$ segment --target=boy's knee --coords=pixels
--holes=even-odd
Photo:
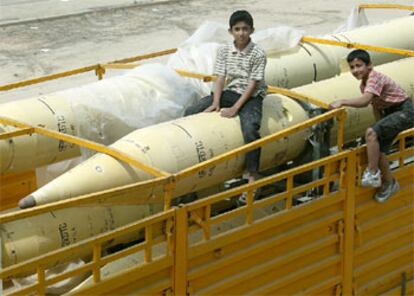
[[[242,131],[244,138],[246,142],[251,142],[260,138],[260,131],[259,133],[260,126],[256,124],[245,124],[242,129]]]
[[[377,139],[377,135],[374,129],[370,127],[370,128],[367,129],[365,134],[365,138],[366,142],[372,141],[376,141]]]
[[[184,116],[194,115],[195,114],[199,113],[203,111],[203,106],[200,105],[202,104],[195,104],[186,108],[184,112]]]

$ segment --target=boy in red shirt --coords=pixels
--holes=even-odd
[[[360,108],[365,107],[371,103],[377,122],[366,130],[365,139],[367,144],[368,166],[364,172],[362,178],[361,185],[379,188],[374,197],[378,202],[385,202],[391,195],[399,190],[399,184],[392,176],[386,154],[394,139],[401,131],[414,127],[414,108],[411,100],[406,92],[395,82],[385,75],[374,70],[368,52],[359,49],[351,52],[347,58],[351,72],[356,79],[361,80],[360,88],[362,96],[350,99],[337,100],[330,104],[330,109],[346,106]]]

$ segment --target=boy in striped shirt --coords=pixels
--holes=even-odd
[[[336,101],[330,104],[330,108],[338,108],[343,106],[347,106],[361,108],[366,106],[371,103],[377,122],[366,130],[365,139],[367,144],[368,166],[362,175],[361,185],[378,188],[374,197],[377,202],[385,202],[391,195],[399,190],[399,184],[392,176],[388,161],[386,154],[394,139],[401,131],[414,127],[414,110],[412,102],[407,93],[395,82],[390,78],[385,75],[374,70],[368,52],[361,50],[354,50],[347,57],[351,72],[358,80],[361,80],[360,88],[362,96],[355,98]]]
[[[214,91],[211,95],[201,99],[192,106],[186,109],[185,116],[201,112],[220,112],[221,116],[229,118],[239,115],[240,117],[241,128],[245,143],[250,143],[260,138],[259,132],[262,116],[262,103],[263,99],[266,95],[267,88],[264,80],[264,75],[266,63],[266,56],[264,50],[256,44],[252,42],[250,35],[254,32],[253,19],[249,12],[242,10],[234,12],[231,16],[229,22],[229,33],[233,36],[234,41],[219,48],[214,68],[214,72],[218,77],[215,83]],[[255,181],[259,167],[260,157],[260,148],[247,153],[245,161],[248,174],[248,181],[251,182]],[[241,198],[243,203],[245,197],[245,193]]]

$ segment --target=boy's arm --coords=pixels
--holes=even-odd
[[[329,107],[331,109],[339,108],[344,106],[360,108],[368,106],[369,104],[372,100],[374,96],[372,93],[366,92],[362,95],[362,96],[350,99],[344,99],[335,101],[330,104]]]
[[[220,109],[220,98],[222,94],[225,82],[225,76],[218,76],[218,77],[214,85],[213,100],[212,105],[205,109],[204,112],[208,112],[219,111]]]
[[[239,110],[252,95],[254,92],[259,81],[255,80],[250,80],[246,89],[239,99],[238,100],[232,107],[228,108],[223,108],[221,111],[221,116],[226,117],[230,118],[236,116]]]

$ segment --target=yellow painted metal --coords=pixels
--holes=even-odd
[[[327,39],[308,36],[301,37],[301,42],[315,43],[328,45],[339,46],[349,48],[355,48],[362,49],[370,51],[383,52],[385,53],[396,54],[409,57],[414,57],[414,51],[412,50],[399,49],[386,47],[356,43],[339,41]]]
[[[161,51],[145,54],[139,55],[132,57],[122,59],[118,60],[115,60],[108,63],[130,63],[148,59],[154,58],[162,56],[171,54],[176,52],[177,50],[177,48],[170,48],[172,49],[161,50]]]
[[[17,129],[19,130],[3,133],[0,134],[0,140],[8,139],[14,137],[25,135],[29,135],[33,133],[34,133],[34,128],[25,128],[21,129]]]
[[[151,247],[153,243],[153,236],[152,225],[149,225],[145,227],[145,255],[144,262],[147,263],[152,261],[152,249]]]
[[[146,229],[146,242],[133,250],[143,252],[142,264],[94,284],[83,290],[100,294],[110,291],[127,291],[133,282],[144,284],[147,276],[159,274],[151,283],[153,294],[172,289],[177,296],[188,293],[203,294],[238,292],[243,291],[247,294],[315,293],[325,291],[342,291],[343,295],[350,295],[355,285],[358,294],[385,293],[398,290],[401,272],[406,272],[408,283],[412,281],[413,275],[407,260],[413,255],[412,220],[407,218],[413,214],[413,196],[409,196],[414,186],[409,180],[414,177],[413,164],[401,164],[394,173],[402,185],[401,192],[384,204],[380,205],[360,195],[356,200],[356,194],[371,195],[372,191],[361,191],[356,183],[358,158],[364,158],[365,147],[354,150],[346,150],[337,154],[260,180],[169,211],[77,244],[2,270],[0,276],[4,278],[24,270],[39,268],[39,285],[34,288],[40,291],[54,280],[43,280],[39,267],[81,251],[83,247],[101,245],[109,240],[139,229]],[[284,211],[259,219],[245,220],[237,227],[219,234],[211,233],[206,234],[205,228],[234,217],[231,211],[211,218],[211,206],[235,194],[271,184],[279,180],[292,180],[294,176],[317,167],[325,167],[323,179],[299,187],[291,185],[286,191],[285,199],[311,187],[324,187],[323,196],[305,205],[286,207]],[[167,250],[166,259],[172,251],[174,261],[158,261],[152,258],[150,247],[162,242],[152,233],[156,223],[164,223],[166,229],[162,241],[166,243],[171,236],[175,246]],[[113,254],[109,261],[97,256],[86,268],[98,274],[97,267],[129,255],[133,251],[128,251],[119,255]],[[354,243],[355,215],[362,216],[360,230],[365,238],[360,245]],[[187,239],[192,236],[188,223],[193,220],[199,222],[193,225],[204,233],[204,239],[193,242]],[[374,251],[376,256],[366,257],[363,265],[352,266],[356,258]],[[386,215],[379,219],[365,218],[359,207],[366,211],[374,211],[373,216]],[[332,182],[339,183],[345,174],[345,180],[337,190],[331,191],[328,186]],[[403,149],[392,154],[398,160],[409,148],[397,146]],[[414,135],[414,128],[401,134],[398,138],[403,139]],[[266,200],[251,201],[251,207],[262,205]],[[166,225],[171,218],[175,220],[174,229]],[[87,270],[83,268],[68,275],[73,276]],[[380,231],[384,226],[394,228],[390,231]],[[364,235],[368,231],[373,231],[374,237]],[[247,216],[246,210],[238,212]],[[375,237],[375,231],[380,235]],[[400,219],[403,223],[396,223]]]
[[[44,266],[38,265],[40,266],[37,266],[38,285],[37,295],[45,295],[45,271],[43,267]]]
[[[187,295],[187,279],[188,249],[188,235],[187,212],[184,207],[180,207],[175,210],[175,224],[177,231],[175,235],[175,247],[174,266],[173,270],[174,288],[174,295]]]
[[[414,293],[414,279],[406,282],[405,292],[402,287],[402,282],[401,285],[389,290],[384,293],[379,294],[379,296],[387,296],[404,295],[404,292],[406,293],[405,295],[413,295]]]
[[[308,103],[313,104],[317,106],[322,108],[327,109],[329,108],[329,104],[320,99],[315,98],[310,96],[299,93],[296,91],[289,90],[289,89],[272,86],[268,86],[268,92],[271,93],[275,93],[280,94]]]
[[[17,203],[22,197],[26,196],[37,189],[36,178],[36,174],[34,170],[26,171],[25,172],[5,174],[0,174],[0,212],[8,209],[17,207]]]
[[[5,91],[10,90],[16,88],[24,87],[30,85],[39,83],[56,79],[70,76],[87,72],[92,71],[96,69],[97,65],[91,65],[93,66],[88,66],[75,69],[63,72],[53,74],[40,77],[27,80],[0,86],[0,91]]]
[[[95,243],[93,246],[93,266],[92,271],[93,275],[94,283],[96,283],[100,282],[101,278],[100,269],[100,261],[102,248],[100,243]]]
[[[359,9],[394,9],[409,10],[414,11],[414,6],[397,4],[360,4],[359,7]]]
[[[101,248],[102,244],[117,237],[123,236],[134,231],[138,231],[150,225],[158,225],[165,222],[167,219],[171,218],[174,213],[170,210],[142,220],[141,221],[132,223],[127,226],[124,226],[118,229],[83,241],[47,254],[27,261],[4,268],[0,272],[0,277],[3,279],[15,274],[19,274],[25,272],[36,269],[40,266],[48,266],[55,262],[59,261],[64,262],[70,259],[76,253],[80,254],[84,252],[84,249],[93,246],[94,252],[94,260],[88,268],[90,270],[94,270],[94,274],[95,282],[99,282],[99,278],[100,256]],[[85,271],[85,267],[82,266],[76,269],[78,271],[72,270],[69,275],[72,276],[81,274]],[[118,258],[112,257],[113,261]],[[161,229],[163,227],[157,226]]]
[[[56,79],[70,76],[87,72],[94,70],[99,79],[102,79],[105,69],[100,63],[95,65],[87,66],[62,72],[44,76],[32,79],[9,84],[0,86],[0,91],[5,91],[17,88],[39,83]],[[113,61],[105,64],[118,63],[129,63],[152,58],[158,57],[176,52],[176,48],[161,51],[132,57]]]
[[[343,282],[342,287],[344,295],[351,295],[353,287],[353,272],[354,266],[353,262],[354,258],[354,242],[355,208],[355,191],[356,169],[356,165],[352,165],[347,169],[346,180],[347,184],[346,187],[347,189],[345,202],[344,207],[345,214],[344,217],[344,249],[342,265],[343,269]],[[347,161],[352,164],[356,164],[356,152],[352,151],[349,155]]]

